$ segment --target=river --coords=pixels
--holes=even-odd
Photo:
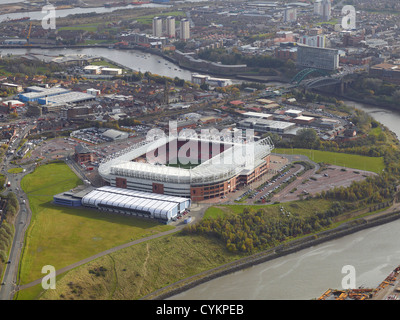
[[[356,286],[375,287],[400,263],[400,249],[398,241],[398,231],[400,227],[400,220],[391,223],[368,229],[331,241],[267,262],[212,280],[170,298],[172,300],[216,300],[220,299],[233,300],[259,300],[263,299],[272,300],[276,299],[283,300],[297,300],[317,298],[329,288],[342,289],[342,280],[345,275],[341,273],[344,265],[354,265],[356,272]]]
[[[394,111],[386,109],[380,108],[376,106],[369,105],[352,101],[346,100],[341,100],[347,105],[352,106],[364,111],[369,114],[379,122],[383,124],[396,134],[399,139],[400,137],[400,111]]]
[[[80,54],[90,56],[102,56],[134,70],[144,72],[148,71],[152,73],[173,78],[176,77],[190,81],[191,79],[191,72],[187,70],[182,69],[177,65],[156,55],[152,55],[136,50],[118,50],[106,48],[93,48],[71,49],[46,49],[45,54],[57,56],[60,54],[68,55],[69,54]],[[4,55],[9,54],[23,55],[27,53],[33,53],[44,54],[43,49],[35,48],[25,48],[7,49],[1,48],[0,53]]]
[[[119,7],[112,7],[108,8],[104,7],[84,8],[60,9],[56,9],[56,18],[60,18],[65,17],[69,15],[75,14],[92,13],[92,12],[99,13],[108,13],[116,10],[123,9],[147,8],[162,7],[171,7],[171,5],[167,5],[152,3],[136,5],[130,5]],[[40,20],[44,18],[47,14],[47,12],[42,14],[41,10],[39,11],[18,12],[0,15],[0,22],[5,21],[9,19],[17,19],[25,17],[29,17],[32,20]],[[8,1],[18,2],[16,0],[4,0],[4,5]]]

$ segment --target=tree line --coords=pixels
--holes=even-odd
[[[195,224],[188,225],[182,232],[187,235],[196,234],[215,237],[224,244],[228,251],[238,253],[247,253],[249,254],[276,246],[287,240],[319,231],[331,225],[334,218],[346,211],[344,207],[340,202],[334,202],[328,210],[317,212],[313,216],[299,217],[291,214],[281,209],[282,217],[272,217],[266,210],[261,207],[255,211],[245,208],[241,214],[230,214],[213,218],[204,219]]]

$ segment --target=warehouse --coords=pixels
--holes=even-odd
[[[53,104],[59,105],[71,103],[81,103],[88,102],[92,101],[96,99],[96,97],[90,94],[85,93],[81,92],[67,92],[69,93],[65,93],[48,97],[43,97],[38,99],[38,103],[42,105]]]
[[[173,197],[164,195],[154,194],[106,186],[94,190],[85,195],[82,199],[82,205],[85,206],[95,208],[104,211],[126,214],[140,217],[151,218],[167,223],[176,217],[190,206],[190,199],[185,198]]]
[[[257,112],[246,112],[242,114],[242,115],[249,118],[256,118],[267,119],[271,119],[274,117],[270,114],[263,113]]]
[[[42,88],[42,90],[41,91],[37,90],[25,93],[20,93],[19,95],[19,99],[23,102],[38,102],[40,98],[41,99],[45,99],[47,97],[58,96],[56,95],[64,94],[70,92],[70,90],[68,89],[58,87],[54,87],[52,88]]]
[[[237,125],[237,128],[242,129],[253,129],[254,131],[264,133],[269,132],[284,133],[289,130],[294,128],[295,124],[294,123],[279,121],[271,120],[256,118],[249,118],[239,122]]]
[[[108,131],[103,132],[102,137],[107,140],[110,141],[114,141],[126,139],[129,137],[129,133],[112,129],[106,130]]]

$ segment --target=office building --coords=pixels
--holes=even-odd
[[[339,51],[335,49],[322,48],[307,46],[299,44],[297,54],[297,65],[300,67],[309,68],[313,68],[331,71],[337,70],[339,66]]]

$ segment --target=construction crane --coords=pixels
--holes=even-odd
[[[28,33],[27,38],[27,45],[30,45],[30,35],[32,26],[32,22],[31,20]]]

